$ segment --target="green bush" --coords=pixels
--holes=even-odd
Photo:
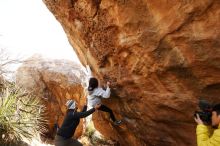
[[[1,93],[0,96],[0,145],[7,145],[19,143],[25,138],[29,140],[30,140],[38,134],[44,131],[45,129],[43,125],[44,125],[46,121],[45,118],[45,108],[41,102],[40,98],[35,97],[23,90],[19,88],[18,88],[13,84],[9,84],[4,88],[3,88]]]
[[[86,129],[85,134],[84,135],[90,138],[92,138],[93,135],[96,130],[94,127],[93,123],[94,122],[90,121],[87,126]]]

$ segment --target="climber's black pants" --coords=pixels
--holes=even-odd
[[[101,105],[100,108],[97,109],[105,112],[108,112],[110,115],[111,120],[114,122],[116,121],[115,117],[111,109],[104,105]]]

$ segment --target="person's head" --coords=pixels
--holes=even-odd
[[[89,83],[88,91],[92,91],[96,88],[98,87],[98,80],[95,78],[90,78]]]
[[[220,123],[220,104],[218,104],[214,106],[212,110],[212,126],[217,127]]]
[[[75,101],[71,99],[67,101],[66,104],[66,105],[68,109],[73,109],[71,110],[77,109],[77,105]]]

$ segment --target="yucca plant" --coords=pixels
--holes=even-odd
[[[0,144],[9,145],[12,143],[14,144],[23,140],[24,138],[30,140],[38,134],[44,131],[45,130],[44,126],[46,121],[45,118],[45,108],[42,103],[40,99],[40,98],[35,97],[31,94],[17,87],[13,84],[10,84],[5,87],[2,91],[3,91],[0,95]]]

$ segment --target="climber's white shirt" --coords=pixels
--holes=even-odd
[[[86,65],[86,69],[84,71],[86,75],[86,80],[87,80],[85,84],[86,88],[87,92],[88,91],[87,100],[88,103],[87,104],[89,108],[91,108],[95,106],[96,104],[100,104],[101,103],[101,99],[99,97],[105,98],[109,98],[110,96],[110,88],[108,87],[107,86],[106,90],[104,90],[101,88],[100,87],[96,88],[92,91],[90,91],[87,90],[89,85],[89,79],[94,76],[92,76],[92,72],[89,66],[90,65]]]
[[[97,104],[100,104],[101,102],[101,98],[98,97],[107,98],[111,97],[110,96],[110,89],[108,86],[106,90],[103,90],[103,89],[99,87],[100,88],[95,88],[93,91],[89,92],[87,97],[88,101],[88,105],[89,107],[93,107]]]

